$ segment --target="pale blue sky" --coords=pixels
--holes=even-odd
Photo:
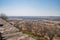
[[[0,0],[0,13],[4,13],[9,16],[60,16],[60,0]]]

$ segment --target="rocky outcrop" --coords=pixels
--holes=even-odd
[[[34,39],[33,38],[28,36],[29,35],[24,34],[21,32],[19,32],[19,29],[15,28],[15,27],[4,20],[0,18],[0,32],[2,33],[2,37],[4,37],[4,39],[9,40],[36,40]],[[2,25],[2,26],[1,27],[1,25]]]

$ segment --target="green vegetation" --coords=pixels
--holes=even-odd
[[[27,27],[28,26],[32,26],[32,23],[25,23]]]
[[[23,30],[21,31],[25,34],[27,34],[37,40],[48,40],[48,39],[40,36],[32,33],[33,32],[28,32],[27,30]]]
[[[14,24],[15,27],[19,29],[20,32],[22,29],[22,27],[18,27],[20,26],[18,24]]]

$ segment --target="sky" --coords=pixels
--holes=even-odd
[[[0,0],[0,14],[3,13],[9,16],[60,16],[60,0]]]

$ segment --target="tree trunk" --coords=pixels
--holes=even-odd
[[[50,40],[53,40],[53,37],[50,37]]]

